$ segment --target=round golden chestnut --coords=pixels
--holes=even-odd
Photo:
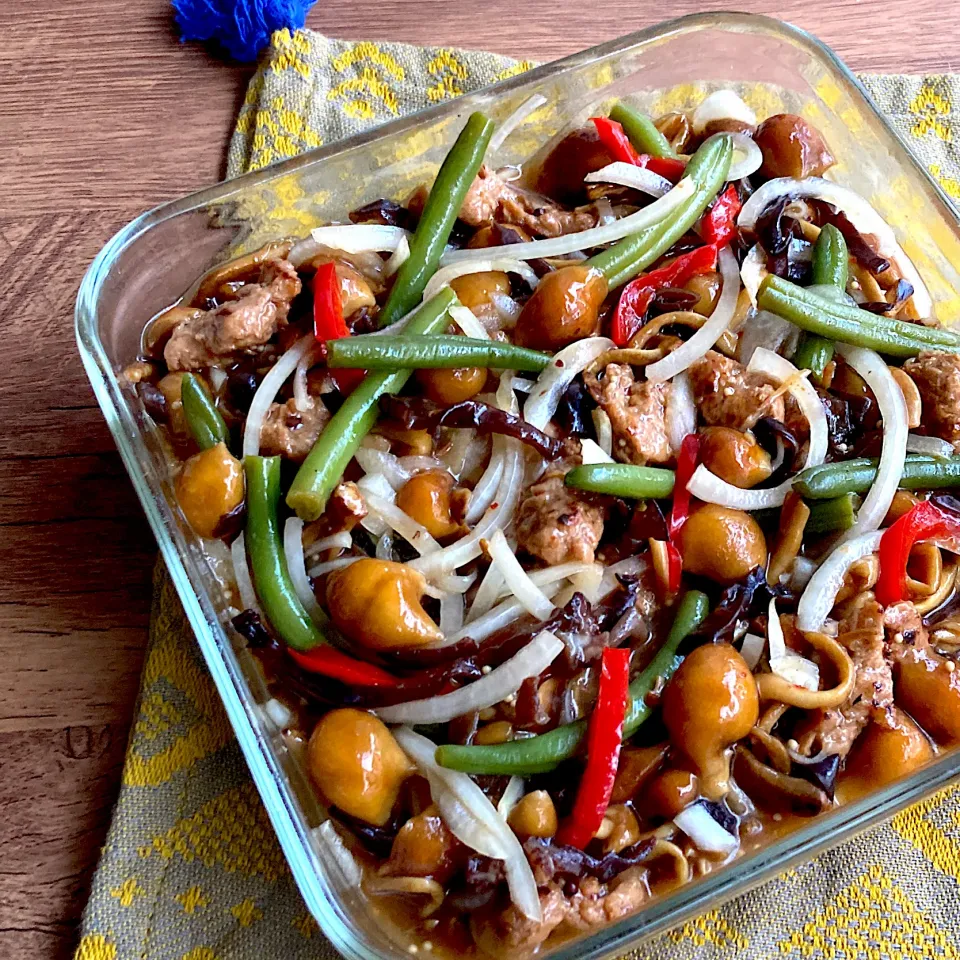
[[[607,282],[602,272],[583,263],[563,267],[544,276],[531,297],[521,309],[514,335],[515,342],[522,346],[553,352],[579,339],[596,334],[599,322],[599,312],[607,293]]]
[[[243,503],[245,491],[244,475],[242,465],[229,451],[223,442],[193,455],[186,460],[174,483],[177,499],[189,523],[200,536],[210,538],[216,536],[222,520]]]

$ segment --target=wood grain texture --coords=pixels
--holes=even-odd
[[[224,168],[224,148],[251,69],[222,63],[196,47],[177,44],[165,0],[96,0],[8,0],[0,6],[0,552],[0,811],[0,850],[0,957],[12,960],[65,958],[73,951],[79,917],[115,795],[142,660],[155,547],[75,355],[71,306],[84,269],[111,233],[143,209],[217,180]],[[612,0],[597,8],[567,0],[526,0],[521,19],[513,2],[490,0],[479,12],[475,0],[320,0],[308,24],[338,37],[391,39],[489,49],[538,60],[555,58],[657,21],[661,7]],[[781,0],[777,3],[713,0],[712,7],[775,14],[819,35],[857,70],[921,72],[948,70],[955,65],[960,27],[935,0]],[[696,12],[695,0],[676,0],[670,14]]]

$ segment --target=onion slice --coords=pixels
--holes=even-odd
[[[512,252],[513,247],[507,248],[482,248],[473,252],[485,255],[454,262],[442,267],[431,277],[424,290],[423,300],[428,301],[453,280],[466,275],[483,272],[501,272],[518,274],[534,290],[538,284],[539,280],[536,273],[523,259],[505,255],[507,249]],[[504,249],[504,255],[496,256],[498,249]]]
[[[253,584],[245,548],[245,537],[242,531],[231,545],[231,558],[240,601],[243,609],[259,610],[259,606]]]
[[[779,178],[768,181],[755,192],[744,205],[738,218],[738,226],[745,230],[754,230],[759,218],[768,207],[784,197],[819,199],[836,207],[845,214],[859,232],[875,236],[880,255],[896,264],[904,278],[913,286],[913,304],[921,317],[933,316],[932,299],[918,271],[898,242],[893,230],[864,197],[850,189],[823,178],[812,177],[801,180],[790,178]]]
[[[695,802],[674,816],[674,822],[693,842],[701,850],[708,853],[731,854],[739,848],[739,838],[725,830],[712,816],[702,803]]]
[[[757,348],[748,368],[749,372],[760,373],[779,383],[792,381],[789,390],[798,403],[811,428],[805,468],[819,465],[824,462],[828,448],[829,430],[823,405],[815,390],[791,362],[764,348]],[[704,465],[700,463],[688,484],[688,490],[700,499],[726,507],[751,511],[781,506],[792,487],[793,479],[789,478],[776,487],[760,490],[739,488],[716,476]]]
[[[617,161],[586,175],[583,180],[588,183],[609,183],[624,186],[657,197],[665,196],[673,187],[671,181],[644,168],[621,161]]]
[[[347,224],[318,227],[311,230],[311,238],[322,246],[349,253],[358,253],[370,251],[379,252],[396,252],[405,240],[409,247],[410,232],[401,227],[378,224]]]
[[[518,776],[512,775],[497,806],[498,813],[506,820],[523,795],[524,787],[524,779]]]
[[[322,623],[326,620],[317,601],[306,569],[302,538],[304,522],[296,517],[288,517],[285,523],[283,540],[285,557],[291,581],[298,598],[314,622]]]
[[[481,678],[450,693],[378,709],[374,712],[386,723],[430,724],[448,722],[456,717],[492,706],[506,699],[519,689],[524,680],[540,675],[564,649],[563,643],[555,634],[545,630],[540,633],[516,654]]]
[[[499,569],[502,579],[528,612],[540,621],[546,620],[554,612],[554,605],[532,581],[515,556],[502,530],[497,530],[487,542],[487,549],[495,566]]]
[[[432,797],[437,803],[447,826],[462,843],[487,855],[503,860],[511,900],[526,917],[536,923],[541,923],[542,914],[536,881],[519,840],[477,784],[466,774],[441,767],[435,761],[436,744],[406,727],[394,731],[397,741],[430,783]]]
[[[687,371],[683,371],[673,378],[666,400],[665,418],[669,445],[674,457],[679,455],[683,439],[688,435],[696,432],[697,413],[691,380]]]
[[[671,191],[648,206],[626,217],[607,224],[553,238],[497,247],[457,250],[445,253],[440,262],[446,265],[468,261],[488,259],[502,249],[504,255],[523,260],[556,257],[609,243],[639,232],[659,223],[693,195],[694,186],[688,177],[684,177]]]
[[[299,340],[282,355],[268,372],[255,393],[250,405],[244,427],[242,451],[243,457],[259,455],[260,439],[263,423],[267,413],[284,383],[295,371],[300,360],[312,347],[315,341],[312,334],[308,334]]]
[[[613,439],[612,424],[608,414],[602,407],[598,407],[592,411],[592,417],[597,435],[597,444],[606,456],[607,460],[612,460],[612,449]]]
[[[923,454],[945,458],[954,456],[955,451],[953,445],[948,441],[935,437],[918,435],[910,433],[907,440],[907,452],[917,454]]]
[[[771,597],[768,609],[769,662],[772,673],[793,684],[814,692],[819,689],[819,669],[815,663],[787,649],[781,622],[776,607],[776,599]]]
[[[760,244],[755,244],[748,252],[744,258],[740,271],[740,275],[743,286],[746,290],[754,307],[756,306],[759,287],[768,273],[766,253]]]
[[[487,329],[470,309],[458,303],[449,308],[449,314],[465,336],[477,339],[490,339],[490,335]]]
[[[441,548],[439,543],[429,532],[426,527],[415,520],[393,503],[365,490],[363,496],[368,510],[377,515],[384,523],[407,541],[422,557],[439,552]]]
[[[844,543],[832,551],[810,579],[799,602],[797,616],[797,627],[804,631],[819,631],[827,619],[836,601],[837,595],[851,566],[861,559],[878,551],[882,535],[881,531],[872,531]]]
[[[488,152],[491,156],[497,152],[506,140],[530,115],[547,102],[547,98],[541,94],[535,94],[519,105],[500,125],[491,137],[488,148]]]
[[[543,370],[525,402],[523,414],[526,420],[539,429],[544,429],[553,417],[562,396],[574,378],[602,354],[616,347],[613,341],[605,337],[590,337],[574,342],[554,355],[547,367]]]
[[[410,249],[408,237],[404,236],[400,240],[394,252],[384,265],[384,274],[387,278],[393,276],[410,256]]]
[[[876,477],[859,510],[855,524],[841,536],[839,543],[847,542],[879,528],[897,491],[905,462],[908,433],[906,405],[902,391],[882,358],[874,351],[837,342],[836,349],[846,361],[866,382],[875,395],[883,423],[882,446]]]
[[[763,160],[762,151],[753,138],[744,133],[733,133],[731,137],[734,149],[734,153],[727,176],[728,181],[737,181],[753,174],[762,166]]]
[[[720,89],[708,95],[695,109],[691,118],[691,123],[695,133],[701,133],[710,122],[721,120],[735,120],[754,127],[757,121],[756,114],[732,89]]]
[[[581,448],[581,460],[584,465],[598,464],[603,463],[613,463],[614,461],[612,457],[604,447],[589,438],[581,438],[580,442]]]
[[[305,556],[311,556],[318,555],[326,550],[333,549],[348,549],[352,544],[352,538],[350,533],[346,531],[342,531],[316,541],[305,548]]]
[[[710,316],[689,340],[682,343],[665,357],[647,366],[645,371],[648,381],[659,382],[669,380],[687,369],[709,351],[729,327],[733,319],[740,290],[740,275],[736,259],[728,245],[719,252],[719,267],[722,279],[721,293]]]

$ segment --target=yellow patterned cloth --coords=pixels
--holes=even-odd
[[[77,960],[326,960],[335,956],[299,897],[173,589],[161,566],[157,573],[150,645],[121,791],[85,915]],[[953,788],[898,815],[893,821],[642,947],[634,956],[656,960],[704,958],[837,958],[841,960],[960,959],[960,788]],[[247,94],[230,147],[230,175],[257,168],[527,69],[531,65],[485,53],[335,40],[305,31],[278,33]],[[960,198],[960,168],[955,141],[960,126],[952,104],[960,102],[960,77],[869,76],[862,78],[885,114],[950,194]]]

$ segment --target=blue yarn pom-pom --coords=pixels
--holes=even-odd
[[[172,0],[182,41],[214,41],[221,45],[233,59],[244,62],[255,60],[260,50],[268,44],[272,33],[282,28],[297,29],[303,27],[307,12],[316,0]]]

